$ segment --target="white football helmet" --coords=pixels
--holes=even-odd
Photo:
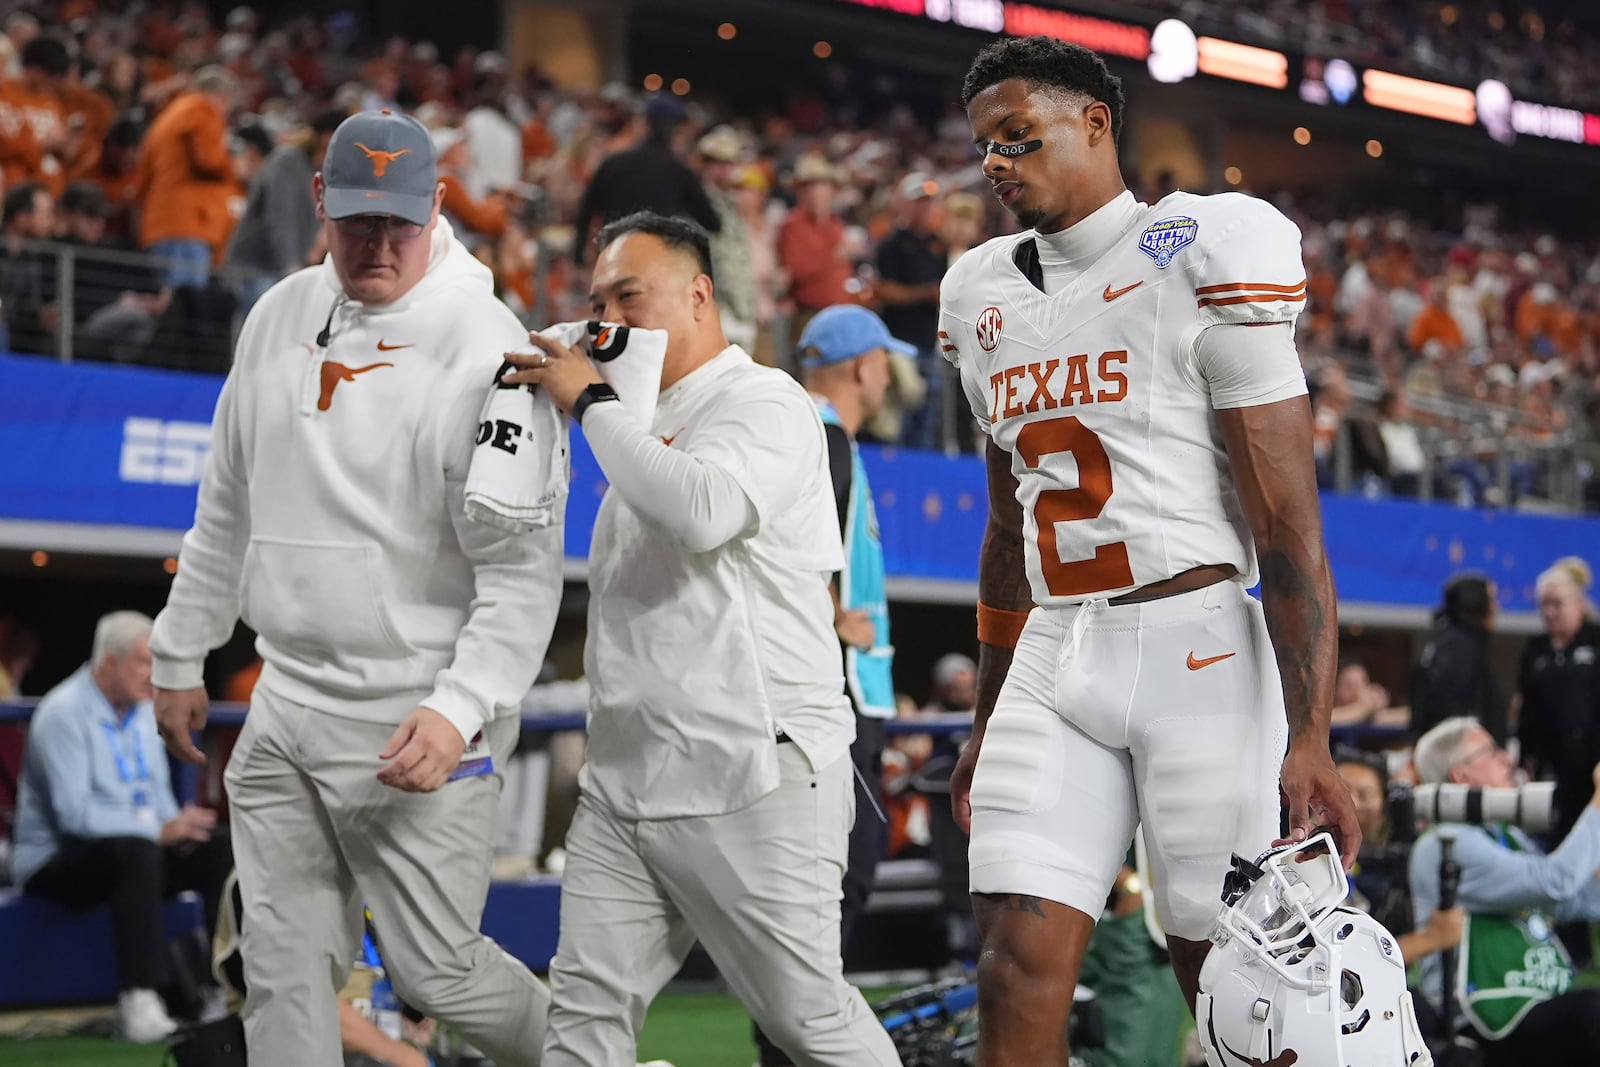
[[[1202,969],[1196,1007],[1197,1028],[1209,1067],[1430,1067],[1434,1062],[1421,1036],[1406,981],[1406,969],[1394,937],[1369,915],[1341,905],[1349,886],[1331,835],[1323,832],[1301,843],[1267,851],[1253,864],[1236,856],[1223,892],[1224,905],[1211,935],[1213,946]]]

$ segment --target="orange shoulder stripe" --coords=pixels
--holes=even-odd
[[[1304,302],[1305,294],[1296,295],[1265,294],[1255,295],[1244,295],[1221,298],[1210,297],[1202,299],[1197,302],[1198,307],[1231,305],[1235,304],[1253,302],[1280,302],[1289,303]]]
[[[1259,291],[1281,293],[1293,293],[1305,288],[1307,284],[1306,279],[1302,279],[1298,284],[1288,286],[1265,283],[1256,283],[1242,282],[1211,285],[1200,287],[1195,290],[1197,295],[1235,290]]]

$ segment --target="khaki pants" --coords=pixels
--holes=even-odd
[[[300,1067],[342,1067],[336,990],[342,986],[360,947],[362,903],[371,910],[380,950],[397,993],[414,1007],[452,1027],[504,1067],[538,1064],[548,1009],[549,991],[522,965],[478,932],[490,876],[492,832],[502,778],[498,773],[451,782],[432,794],[406,793],[378,783],[379,754],[394,727],[348,719],[291,702],[258,688],[226,773],[238,878],[245,914],[241,951],[248,989],[244,1017],[251,1062]],[[518,736],[518,720],[505,717],[486,729],[492,758],[509,757]]]
[[[780,745],[781,786],[748,808],[725,815],[656,820],[624,820],[587,793],[581,799],[567,842],[559,948],[551,966],[552,1005],[544,1058],[545,1067],[633,1067],[644,1013],[657,992],[676,973],[697,937],[752,1017],[799,1067],[899,1067],[892,1042],[862,998],[843,978],[839,931],[841,886],[854,807],[851,761],[843,756],[815,774],[795,744]]]

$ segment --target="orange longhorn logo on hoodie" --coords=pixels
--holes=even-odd
[[[356,368],[352,368],[336,362],[326,361],[321,364],[320,391],[317,407],[318,411],[328,411],[331,407],[334,392],[340,381],[353,382],[358,375],[383,367],[394,367],[393,363],[385,362],[375,363]]]

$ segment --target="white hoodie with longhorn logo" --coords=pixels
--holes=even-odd
[[[194,525],[184,538],[177,575],[152,637],[155,685],[173,690],[201,686],[204,655],[227,640],[238,617],[256,631],[264,667],[258,685],[289,700],[347,717],[396,724],[420,704],[444,714],[469,741],[486,721],[516,712],[539,669],[557,615],[562,585],[562,524],[515,534],[467,519],[462,501],[482,407],[505,353],[526,343],[526,330],[493,293],[491,275],[439,220],[425,276],[400,300],[378,307],[347,300],[329,262],[296,273],[272,288],[249,314],[216,410],[211,458],[201,485]],[[541,396],[531,407],[542,432],[566,434],[560,414]]]

